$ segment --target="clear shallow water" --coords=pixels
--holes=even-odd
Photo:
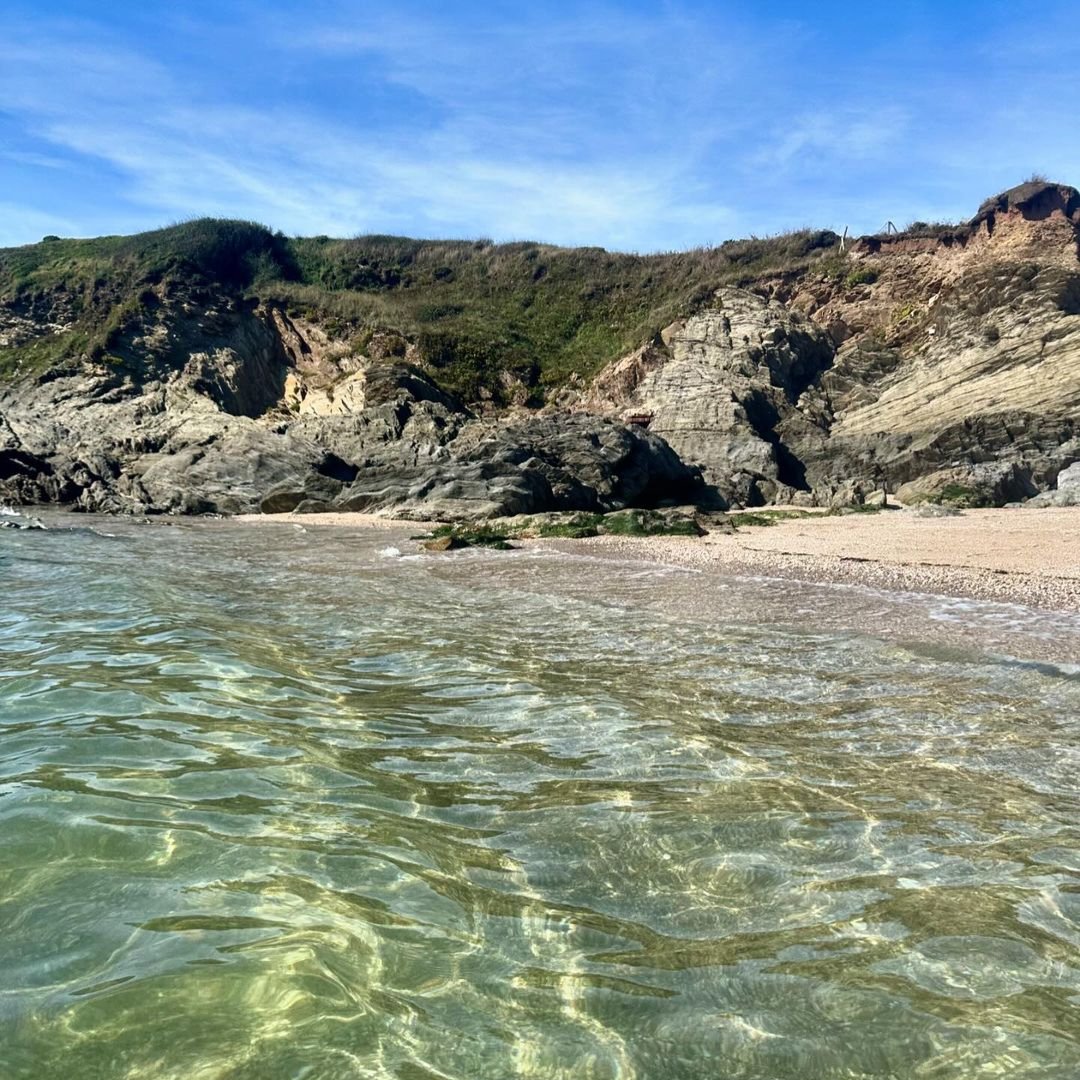
[[[0,534],[0,1077],[220,1080],[295,1078],[657,1078],[1008,1077],[1075,1078],[1080,1072],[1080,682],[1069,667],[996,658],[969,645],[887,641],[843,629],[842,600],[828,591],[799,591],[791,627],[768,619],[783,583],[732,582],[557,555],[394,557],[398,534],[205,524],[145,527],[104,521],[92,531]],[[1022,639],[1023,611],[912,602],[908,637],[945,620],[980,629],[1010,618]],[[1032,656],[1077,630],[1069,616],[1032,619]],[[896,601],[853,595],[861,611]]]

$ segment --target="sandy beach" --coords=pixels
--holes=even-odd
[[[673,564],[815,582],[851,583],[899,591],[919,592],[1017,603],[1052,610],[1080,611],[1080,508],[968,510],[956,517],[924,518],[900,511],[836,517],[818,516],[782,521],[771,527],[743,528],[733,535],[711,534],[701,539],[600,537],[580,542],[624,558],[648,552],[648,557]]]
[[[733,535],[714,533],[699,539],[673,537],[633,538],[605,536],[582,540],[529,540],[521,543],[626,559],[637,558],[716,571],[786,578],[799,581],[860,584],[878,588],[1011,602],[1052,610],[1080,611],[1080,508],[967,510],[957,517],[921,517],[902,511],[833,517],[823,515],[782,520],[770,527],[744,527]],[[423,531],[425,523],[364,514],[333,513],[306,515],[247,515],[238,520],[256,524],[288,523],[305,526],[343,526]]]

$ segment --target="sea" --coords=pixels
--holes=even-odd
[[[150,523],[47,513],[43,529],[0,528],[0,1080],[881,1080],[1077,1080],[1080,1059],[1080,615],[941,597],[748,577],[601,552],[584,542],[496,551],[422,552],[407,530],[162,519]]]

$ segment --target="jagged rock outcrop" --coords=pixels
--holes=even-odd
[[[707,311],[667,328],[662,343],[611,366],[599,375],[583,407],[635,419],[663,438],[688,462],[701,467],[706,480],[727,497],[745,504],[759,504],[774,498],[786,487],[803,488],[802,470],[777,437],[776,424],[794,407],[804,389],[816,381],[832,360],[834,346],[826,333],[800,315],[744,290],[729,288],[719,290]]]
[[[405,359],[387,352],[378,360],[342,351],[345,367],[334,368],[335,358],[310,347],[296,327],[276,314],[246,310],[214,326],[215,345],[184,354],[184,347],[204,343],[187,327],[187,316],[163,317],[125,341],[119,363],[78,366],[0,389],[0,501],[23,503],[56,502],[98,512],[232,513],[332,509],[386,511],[421,518],[463,519],[558,510],[611,510],[633,505],[650,506],[673,495],[690,497],[699,479],[660,439],[597,417],[525,416],[512,423],[477,418]],[[288,408],[282,396],[289,380],[303,398],[319,396],[320,408]]]
[[[1080,453],[1076,420],[1080,406],[1080,384],[1076,360],[1080,352],[1080,272],[1075,221],[1076,192],[1053,185],[1024,185],[1018,196],[1007,192],[978,214],[963,237],[924,251],[904,253],[898,240],[860,258],[860,265],[876,278],[858,297],[827,306],[816,315],[861,328],[839,348],[834,364],[800,404],[826,418],[822,437],[803,428],[791,432],[792,449],[805,461],[809,485],[816,488],[838,482],[848,468],[867,476],[885,476],[894,487],[934,471],[1002,460],[1028,472],[1040,488]]]
[[[581,415],[549,415],[524,418],[509,425],[473,419],[463,425],[458,439],[442,446],[442,456],[435,462],[419,462],[415,458],[369,459],[352,482],[331,498],[298,498],[291,510],[392,511],[399,516],[437,520],[477,520],[495,516],[573,510],[605,512],[631,506],[649,507],[674,499],[693,501],[701,482],[697,471],[686,466],[661,439],[601,418]],[[282,492],[272,492],[263,509],[281,509]]]
[[[470,466],[513,468],[525,475],[540,478],[545,495],[539,504],[506,513],[530,513],[543,509],[606,512],[627,507],[650,507],[678,501],[691,501],[698,493],[700,473],[686,465],[665,441],[652,433],[593,416],[557,414],[530,418],[495,428],[492,433],[464,458]]]
[[[965,508],[999,506],[1028,499],[1038,493],[1029,471],[1009,462],[994,462],[961,466],[933,472],[902,485],[895,494],[902,503],[914,505],[923,502],[939,503]]]
[[[1038,506],[1080,506],[1080,460],[1064,469],[1056,477],[1054,487],[1035,496],[1029,503]]]

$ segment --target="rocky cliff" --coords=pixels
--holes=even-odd
[[[1080,194],[1065,186],[1033,182],[991,199],[963,226],[923,226],[842,245],[835,234],[810,232],[677,256],[632,257],[519,245],[436,245],[377,238],[354,242],[290,241],[244,223],[202,223],[133,238],[57,241],[0,253],[0,502],[60,502],[91,511],[184,513],[347,508],[444,518],[481,517],[556,509],[605,510],[711,497],[714,502],[826,504],[858,500],[883,485],[912,497],[959,493],[970,502],[1006,502],[1052,489],[1059,471],[1080,459],[1080,264]]]
[[[105,361],[79,358],[0,386],[0,499],[16,503],[61,503],[87,511],[141,513],[228,513],[305,510],[392,510],[402,516],[455,519],[562,510],[604,511],[694,498],[701,479],[657,437],[604,418],[531,413],[481,417],[445,391],[409,359],[410,347],[394,335],[375,335],[361,355],[332,339],[318,326],[291,320],[282,310],[241,302],[199,302],[175,296],[155,304],[112,343]]]
[[[1080,196],[1071,188],[1032,182],[987,202],[968,225],[955,227],[916,226],[905,233],[857,240],[838,271],[764,275],[745,289],[720,288],[706,310],[668,326],[657,340],[603,369],[577,403],[579,408],[645,423],[730,497],[745,503],[774,500],[813,503],[850,500],[884,485],[915,495],[924,476],[929,495],[941,488],[943,478],[991,502],[1017,501],[1051,485],[1060,469],[1080,457],[1077,422],[1080,405]]]

